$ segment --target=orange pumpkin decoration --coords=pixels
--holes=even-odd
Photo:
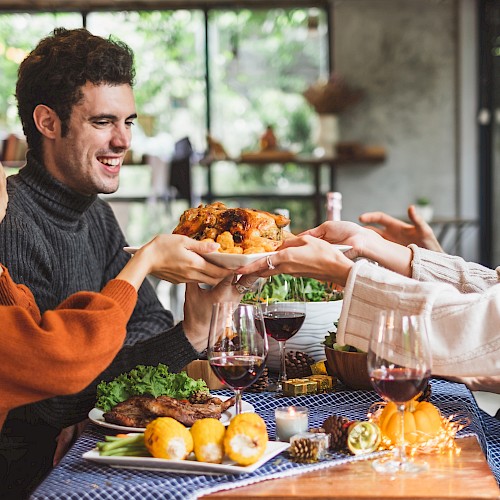
[[[441,431],[443,427],[441,415],[438,409],[431,403],[425,401],[421,402],[414,400],[406,403],[404,415],[404,437],[406,442],[410,444],[421,443],[433,438]],[[382,433],[394,445],[400,444],[401,428],[401,419],[395,403],[389,402],[382,412],[378,423]]]

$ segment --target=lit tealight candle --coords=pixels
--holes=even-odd
[[[276,436],[278,440],[288,442],[293,435],[308,431],[308,409],[304,407],[296,407],[292,406],[290,407],[275,408],[276,432]]]

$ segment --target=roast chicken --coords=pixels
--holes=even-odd
[[[257,253],[277,250],[283,240],[283,228],[289,224],[290,220],[282,215],[273,214],[260,210],[244,208],[228,208],[222,203],[216,202],[209,205],[188,209],[181,215],[179,223],[172,233],[185,235],[197,240],[212,240],[220,243],[219,251],[229,253]]]

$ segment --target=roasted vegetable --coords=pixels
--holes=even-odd
[[[191,428],[191,434],[193,438],[194,448],[194,452],[197,460],[201,462],[216,463],[221,463],[224,455],[224,447],[223,442],[226,430],[225,426],[218,419],[208,418],[204,418],[195,422]]]
[[[182,424],[176,420],[170,417],[159,417],[147,425],[144,435],[145,445],[153,457],[158,458],[184,460],[193,450],[193,439],[189,430]]]
[[[256,414],[242,414],[234,416],[226,431],[224,439],[224,446],[225,452],[229,458],[240,465],[245,466],[255,463],[262,457],[265,452],[268,441],[268,436],[265,423],[261,417]]]
[[[149,456],[150,454],[147,449],[144,442],[144,434],[133,434],[129,435],[105,436],[105,441],[96,443],[98,444],[96,445],[100,455],[105,456]]]

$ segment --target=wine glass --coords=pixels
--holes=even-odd
[[[243,304],[228,302],[213,304],[208,343],[207,356],[210,366],[218,379],[233,390],[235,395],[235,408],[236,414],[241,414],[241,391],[256,381],[264,369],[268,351],[268,341],[266,336],[262,312],[259,305]]]
[[[306,308],[303,282],[301,278],[296,278],[289,275],[280,274],[269,277],[262,285],[259,294],[267,335],[278,342],[280,363],[278,380],[276,384],[268,385],[268,390],[275,391],[280,395],[283,390],[283,382],[287,380],[285,358],[285,347],[286,341],[296,334],[300,329],[305,320]]]
[[[404,418],[405,404],[419,394],[426,385],[431,374],[432,358],[426,328],[425,318],[421,315],[398,315],[396,311],[381,311],[373,325],[367,359],[369,376],[372,384],[376,391],[384,400],[394,402],[397,406],[400,417],[398,432],[400,442],[394,451],[394,455],[382,458],[373,462],[373,466],[378,472],[395,473],[417,473],[428,468],[426,463],[408,459],[405,450]]]

